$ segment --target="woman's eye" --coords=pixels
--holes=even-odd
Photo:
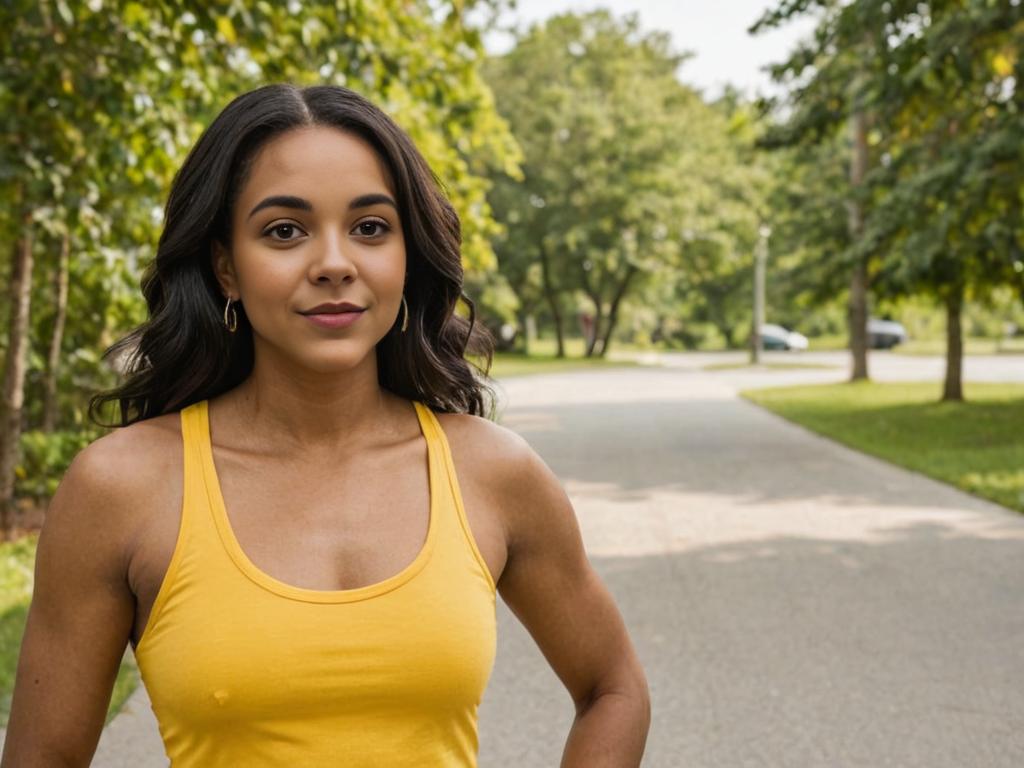
[[[383,221],[369,220],[358,224],[356,230],[361,236],[372,237],[382,236],[388,231],[389,227]]]
[[[274,235],[271,239],[279,241],[287,241],[295,239],[301,231],[296,225],[284,223],[274,226],[265,231],[264,235]]]

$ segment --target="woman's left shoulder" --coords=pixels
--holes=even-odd
[[[486,418],[466,413],[437,413],[436,416],[445,434],[454,458],[463,457],[474,464],[491,472],[501,471],[510,472],[521,471],[537,454],[523,437],[511,429]]]
[[[468,414],[437,414],[437,418],[447,438],[454,461],[460,473],[480,488],[487,490],[489,496],[503,507],[522,508],[527,500],[535,501],[559,499],[564,495],[560,483],[553,472],[526,439],[511,429],[488,419]]]

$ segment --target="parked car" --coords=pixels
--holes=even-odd
[[[873,318],[869,318],[867,327],[869,347],[873,349],[890,349],[906,341],[908,336],[904,326],[898,322]]]
[[[787,329],[782,326],[773,324],[763,324],[761,328],[761,340],[762,348],[766,350],[807,350],[809,342],[806,336]]]

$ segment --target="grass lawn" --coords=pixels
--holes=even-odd
[[[496,379],[535,374],[552,373],[599,368],[638,366],[634,359],[635,353],[649,351],[633,346],[615,342],[610,349],[608,358],[584,358],[585,343],[582,338],[570,337],[565,340],[566,358],[556,358],[556,341],[552,338],[536,339],[531,345],[529,355],[516,352],[495,352],[489,376]]]
[[[966,383],[964,403],[940,403],[941,383],[851,383],[749,390],[742,393],[746,398],[794,422],[854,448],[927,475],[1024,513],[1024,385],[1012,384]]]
[[[589,369],[634,366],[638,363],[629,360],[575,357],[558,358],[551,354],[537,355],[526,355],[515,353],[495,353],[489,376],[496,379],[501,379],[517,376]]]
[[[7,726],[19,652],[31,597],[35,556],[38,534],[33,534],[12,542],[0,543],[0,727]],[[106,718],[108,723],[120,709],[139,683],[138,671],[130,652],[122,661],[119,669]]]

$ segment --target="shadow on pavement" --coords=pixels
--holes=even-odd
[[[644,765],[656,768],[742,766],[844,767],[917,766],[932,768],[1015,768],[1024,764],[1024,555],[1021,541],[973,538],[941,524],[918,524],[891,531],[884,542],[778,538],[641,557],[594,557],[592,561],[617,600],[647,671],[653,699],[653,722]],[[481,712],[481,766],[556,766],[574,713],[571,700],[515,617],[500,603],[498,660]]]
[[[502,423],[525,437],[568,487],[574,482],[593,485],[606,500],[644,502],[656,491],[727,495],[741,505],[761,505],[772,502],[828,499],[831,505],[892,505],[963,510],[965,496],[947,486],[844,447],[793,424],[744,400],[731,398],[719,400],[644,401],[641,408],[629,401],[516,407],[503,414]]]

